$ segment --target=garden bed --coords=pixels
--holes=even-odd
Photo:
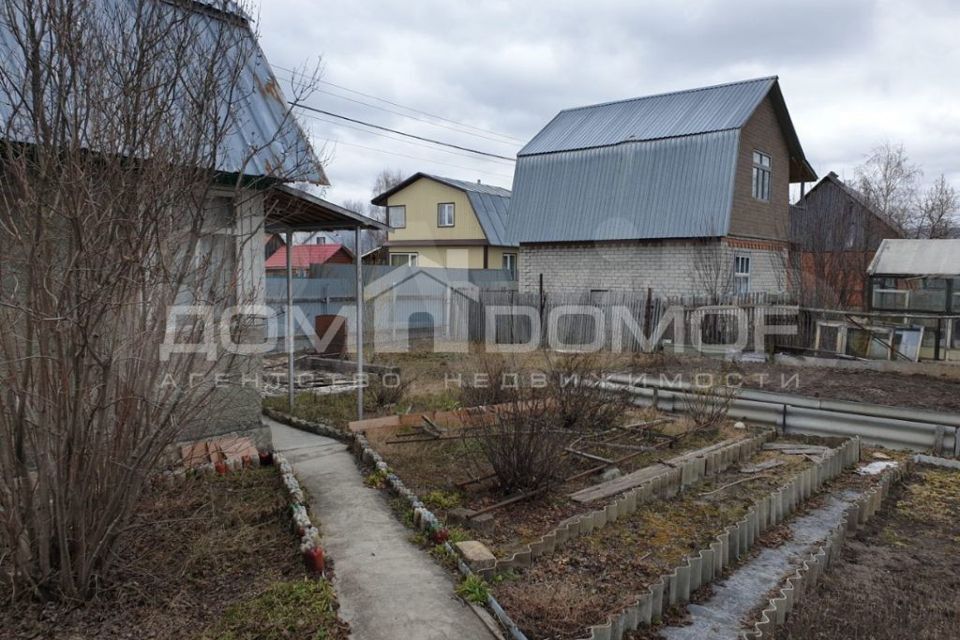
[[[746,475],[733,468],[707,479],[674,498],[643,505],[633,513],[590,534],[571,541],[551,555],[540,558],[528,568],[498,581],[494,590],[497,598],[530,640],[582,638],[588,626],[600,624],[632,603],[664,574],[670,572],[686,557],[705,547],[730,525],[739,521],[753,504],[811,466],[811,460],[804,456],[785,454],[781,451],[762,451],[749,462],[756,465],[773,459],[784,463],[756,474]],[[763,542],[775,543],[779,528],[765,532]]]
[[[431,441],[422,438],[412,425],[419,422],[419,416],[405,416],[403,420],[354,422],[351,429],[364,431],[371,446],[439,518],[447,520],[455,509],[484,510],[510,497],[500,493],[494,478],[465,485],[469,481],[490,475],[491,468],[482,463],[470,448],[476,445],[472,440],[453,437]],[[491,512],[493,517],[487,526],[469,532],[469,537],[484,542],[499,558],[518,551],[576,515],[602,508],[609,500],[578,502],[570,498],[572,493],[594,485],[601,479],[601,473],[583,474],[604,464],[571,454],[569,476],[582,476],[564,483],[547,493],[500,507]],[[715,431],[690,435],[675,441],[659,439],[651,434],[648,444],[659,446],[653,451],[635,451],[602,444],[589,449],[591,454],[612,459],[635,453],[633,457],[616,465],[623,475],[704,447],[728,441],[740,441],[755,434],[753,430],[735,429],[730,423]],[[655,423],[658,430],[667,435],[681,433],[690,426],[681,419],[663,417],[650,410],[628,410],[623,417],[622,424]],[[459,425],[446,414],[436,414],[432,419],[451,434],[458,433]]]
[[[845,542],[841,552],[815,590],[808,593],[790,615],[785,626],[777,630],[777,637],[793,640],[825,640],[839,638],[868,637],[874,640],[898,640],[906,637],[923,640],[944,640],[956,638],[960,624],[960,471],[920,466],[916,472],[892,492],[884,508],[874,519]]]
[[[299,547],[300,542],[292,530],[286,493],[276,468],[266,467],[218,476],[191,477],[176,485],[154,487],[143,496],[130,530],[118,549],[117,571],[104,584],[96,599],[86,604],[64,603],[44,605],[21,598],[12,603],[6,585],[1,585],[0,638],[158,638],[199,638],[203,640],[273,639],[303,637],[347,638],[347,628],[337,617],[335,596],[328,582],[306,577]]]

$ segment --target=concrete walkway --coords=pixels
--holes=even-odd
[[[287,457],[311,500],[311,510],[319,522],[325,550],[334,561],[334,583],[341,607],[340,616],[350,624],[352,638],[359,640],[438,640],[442,639],[487,640],[495,637],[475,611],[455,597],[452,577],[428,555],[408,541],[411,533],[394,517],[381,491],[365,487],[353,456],[344,444],[332,439],[303,432],[264,418],[271,430],[275,448]]]

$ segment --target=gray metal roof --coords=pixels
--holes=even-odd
[[[518,161],[509,221],[510,239],[523,243],[724,236],[729,228],[731,202],[739,139],[737,129],[633,144],[524,157]]]
[[[489,243],[495,246],[516,246],[516,242],[510,242],[507,233],[507,217],[511,199],[511,191],[501,187],[418,172],[385,192],[374,197],[371,202],[378,206],[386,206],[390,196],[400,191],[421,178],[427,178],[465,192],[472,206]]]
[[[867,270],[870,275],[938,276],[960,277],[960,239],[923,239],[919,240],[884,239]]]
[[[728,234],[741,130],[765,98],[770,100],[790,152],[790,181],[816,178],[799,144],[775,76],[560,111],[518,154],[508,226],[508,238],[519,243],[714,237]]]
[[[291,114],[278,82],[257,42],[248,18],[233,0],[197,0],[181,5],[161,0],[152,0],[166,11],[185,11],[207,40],[198,44],[199,49],[207,46],[212,52],[219,28],[239,29],[240,46],[232,47],[236,54],[244,56],[235,94],[237,98],[231,117],[230,129],[225,135],[215,169],[220,171],[255,176],[267,176],[306,181],[318,184],[328,184],[324,171],[313,151],[308,139]],[[20,51],[9,29],[0,24],[0,54],[11,69],[23,67]],[[134,12],[139,0],[103,0],[94,4],[104,17],[119,11]],[[0,94],[0,126],[5,127],[11,119],[10,102],[17,102]],[[30,142],[29,128],[15,126],[17,141]]]
[[[563,110],[518,152],[519,156],[605,146],[632,141],[641,141],[741,128],[776,82],[776,76],[752,80]]]

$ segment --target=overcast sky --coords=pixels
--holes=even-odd
[[[261,4],[258,21],[263,49],[281,80],[291,68],[322,59],[323,81],[419,110],[411,111],[324,83],[308,102],[319,108],[396,129],[510,157],[562,108],[777,74],[795,126],[809,160],[821,177],[831,170],[848,178],[872,147],[883,141],[902,142],[929,182],[942,172],[960,188],[960,4],[955,1],[811,0],[785,7],[775,0],[701,1],[594,0],[590,2],[417,0],[413,2],[273,0]],[[384,167],[410,174],[418,170],[511,187],[513,163],[378,136],[323,116],[301,119],[317,146],[332,154],[326,170],[333,186],[326,193],[330,200],[369,199],[373,178]],[[465,134],[463,125],[430,118],[421,111],[477,128]],[[379,110],[338,96],[377,105]]]

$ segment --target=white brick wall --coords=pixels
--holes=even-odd
[[[771,250],[733,248],[717,241],[664,241],[660,242],[629,242],[521,245],[519,253],[519,286],[521,291],[536,291],[541,273],[546,291],[580,291],[592,289],[606,289],[614,291],[643,291],[651,287],[655,296],[664,297],[732,293],[732,275],[735,255],[742,255],[751,257],[750,292],[782,293],[787,286],[784,254]]]

